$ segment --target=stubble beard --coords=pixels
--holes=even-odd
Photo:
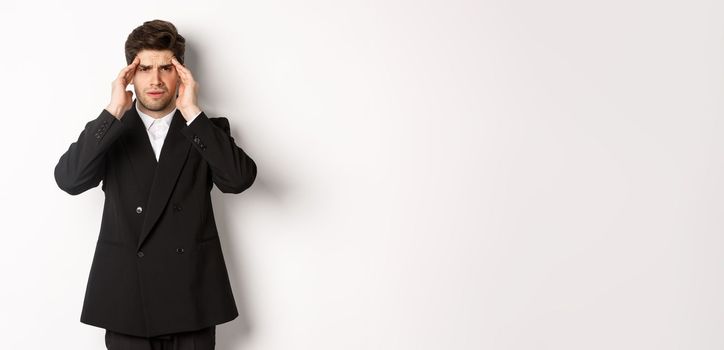
[[[148,110],[153,111],[162,111],[168,107],[173,101],[173,96],[169,94],[168,90],[165,91],[166,96],[162,99],[153,99],[147,96],[145,93],[141,94],[136,93],[136,96],[138,96],[138,100],[143,107]]]

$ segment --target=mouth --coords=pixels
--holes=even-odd
[[[162,91],[153,91],[151,92],[147,92],[147,96],[148,95],[152,97],[157,98],[163,95],[165,93]]]

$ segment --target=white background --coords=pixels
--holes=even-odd
[[[721,1],[419,1],[407,0],[306,1],[194,2],[39,3],[4,0],[0,6],[1,214],[0,346],[4,349],[104,349],[103,329],[81,324],[79,317],[103,205],[100,186],[76,197],[63,192],[54,184],[53,167],[87,122],[95,118],[110,100],[110,83],[125,65],[123,44],[130,31],[144,21],[157,18],[172,21],[187,40],[187,64],[200,84],[200,106],[210,115],[230,118],[233,138],[258,164],[257,182],[241,195],[224,194],[214,188],[213,198],[225,255],[241,317],[217,327],[217,348],[253,350],[706,349],[724,349],[723,159],[724,33]]]

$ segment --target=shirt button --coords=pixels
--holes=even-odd
[[[182,248],[177,248],[176,251],[178,253],[183,253],[184,251],[184,249]]]
[[[144,256],[144,253],[141,251],[140,250],[137,254],[139,258]]]
[[[136,213],[140,214],[141,212],[142,214],[142,209],[143,211],[142,206],[141,208],[140,206],[136,208]]]

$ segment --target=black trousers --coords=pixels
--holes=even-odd
[[[106,329],[105,339],[105,343],[108,350],[214,350],[215,346],[215,326],[211,326],[200,330],[185,332],[173,333],[149,338],[145,337],[140,337],[116,332]]]

